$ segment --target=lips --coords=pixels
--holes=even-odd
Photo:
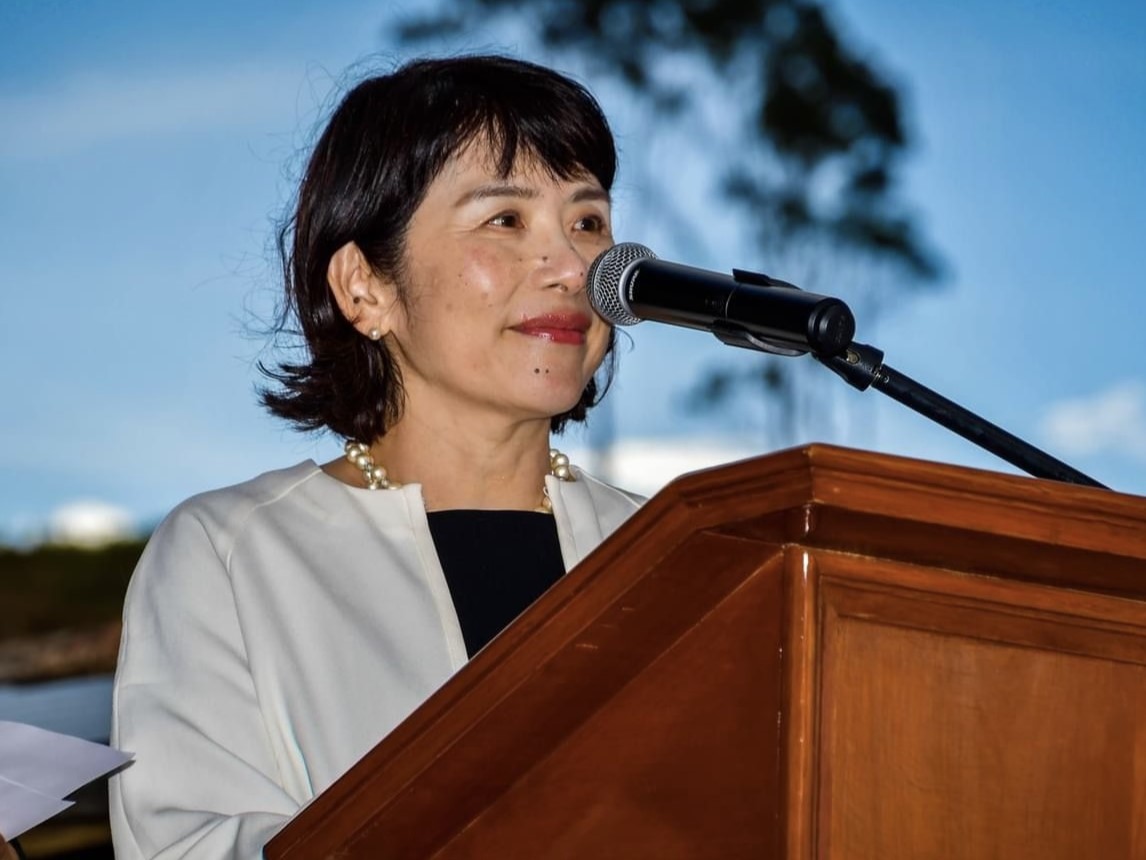
[[[559,344],[581,345],[585,343],[587,331],[591,324],[591,318],[585,313],[550,313],[528,318],[512,328],[516,332],[528,336],[540,338]]]

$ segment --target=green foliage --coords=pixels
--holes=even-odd
[[[46,545],[29,550],[0,548],[0,640],[44,633],[59,629],[86,627],[120,618],[127,583],[144,547],[143,540],[111,544],[97,549],[87,549],[69,546]]]

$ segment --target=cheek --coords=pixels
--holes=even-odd
[[[598,319],[588,333],[588,346],[587,355],[588,369],[590,374],[594,373],[600,366],[603,361],[608,348],[612,332],[612,328]]]
[[[457,299],[473,306],[490,307],[499,304],[510,291],[514,282],[515,265],[522,261],[513,252],[494,248],[476,247],[466,250],[459,261],[455,277],[455,282],[460,291]]]
[[[440,336],[455,338],[462,336],[501,304],[506,288],[508,267],[503,255],[488,249],[475,248],[443,254],[439,259],[428,261],[417,269],[411,281],[412,317],[410,325],[417,337]]]

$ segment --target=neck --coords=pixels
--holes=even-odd
[[[466,427],[439,427],[420,421],[416,413],[408,413],[382,437],[370,445],[375,462],[385,466],[391,479],[403,483],[420,483],[427,510],[464,509],[506,509],[535,510],[541,502],[545,476],[549,470],[549,422],[538,420],[494,427],[470,424]]]

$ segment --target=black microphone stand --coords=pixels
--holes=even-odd
[[[875,347],[853,342],[842,351],[831,355],[812,353],[813,357],[860,391],[874,388],[1033,476],[1092,487],[1108,488],[1103,484],[956,404],[883,363],[883,352]],[[775,351],[765,346],[764,351]]]

